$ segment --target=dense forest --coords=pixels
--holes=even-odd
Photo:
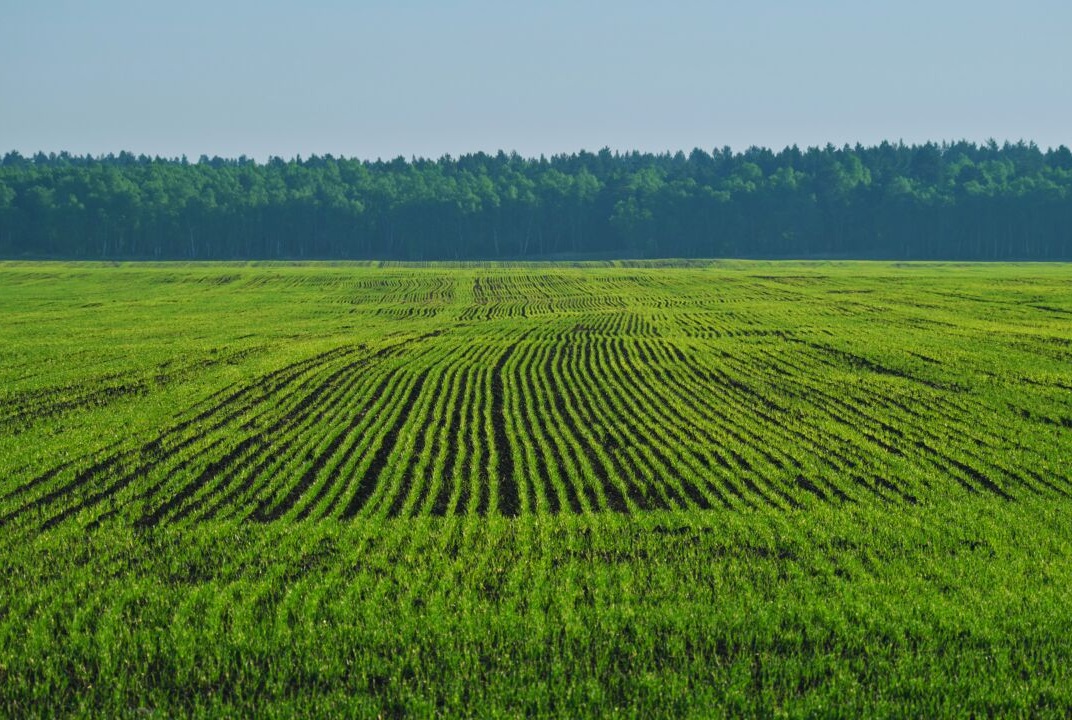
[[[1064,146],[1044,152],[1033,143],[883,144],[876,146],[730,150],[667,154],[588,152],[534,159],[504,153],[376,162],[323,156],[258,162],[245,158],[160,159],[124,153],[99,157],[40,153],[30,158],[11,151],[0,162],[0,257],[114,259],[472,259],[705,256],[710,257],[834,257],[932,259],[1072,259],[1072,152]]]

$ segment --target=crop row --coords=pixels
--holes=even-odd
[[[1000,426],[980,420],[988,414],[977,399],[877,366],[860,366],[829,345],[790,343],[762,350],[762,363],[746,352],[704,353],[702,347],[639,335],[579,331],[572,322],[506,330],[492,342],[461,343],[450,333],[419,336],[376,350],[344,346],[285,367],[191,409],[169,428],[142,444],[62,464],[12,489],[0,499],[0,522],[31,522],[48,528],[75,516],[94,523],[115,515],[141,524],[233,518],[266,521],[326,518],[604,512],[764,507],[785,510],[816,502],[914,502],[936,486],[1012,499],[1021,493],[1070,495],[1069,477],[1035,470],[1046,460],[1044,449],[1028,446],[1011,456]],[[591,328],[640,327],[616,315],[585,319]]]
[[[40,382],[56,340],[15,313],[12,338],[28,338],[3,350],[12,384],[0,409],[0,454],[16,458],[0,491],[0,523],[49,528],[74,519],[93,524],[114,518],[147,526],[231,518],[267,522],[326,518],[615,513],[717,508],[790,510],[818,503],[914,503],[951,492],[1013,500],[1028,495],[1070,496],[1068,452],[1072,418],[1065,361],[1072,339],[1056,318],[1064,302],[1059,283],[997,283],[919,276],[908,284],[891,271],[877,281],[835,273],[771,274],[630,268],[240,268],[200,266],[142,271],[149,290],[184,308],[218,303],[265,314],[267,324],[224,335],[213,349],[148,363],[141,369],[105,345],[123,327],[103,311],[118,292],[90,286],[94,317],[120,325],[92,336],[54,383]],[[213,378],[150,431],[94,435],[92,425],[151,404],[201,375]],[[18,450],[38,441],[55,448],[65,425],[83,419],[82,442],[53,459],[34,460]],[[320,340],[274,358],[268,336],[301,343],[315,320]],[[162,311],[121,295],[146,318]],[[293,328],[270,318],[284,309],[294,315]],[[42,287],[30,272],[12,287]]]

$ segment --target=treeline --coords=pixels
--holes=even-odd
[[[876,146],[730,150],[668,154],[588,152],[534,159],[504,153],[375,162],[323,156],[260,163],[244,158],[160,159],[123,153],[101,157],[8,153],[0,162],[0,257],[112,259],[471,259],[612,256],[846,257],[924,259],[1072,259],[1072,152],[1065,146],[1043,152],[1034,143],[883,144]]]

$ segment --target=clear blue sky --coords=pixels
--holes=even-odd
[[[761,0],[726,2],[431,0],[235,1],[0,0],[0,150],[108,153],[124,149],[153,155],[290,156],[322,153],[367,158],[508,150],[530,156],[604,147],[653,151],[701,148],[866,143],[889,140],[1033,140],[1043,147],[1072,144],[1072,3],[1068,0],[971,1]]]

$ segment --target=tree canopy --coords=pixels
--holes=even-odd
[[[918,259],[1072,259],[1072,154],[1066,146],[1043,151],[1033,143],[991,143],[964,142],[841,147],[694,151],[663,154],[588,152],[533,158],[504,153],[369,161],[323,156],[256,162],[247,158],[164,159],[123,153],[98,157],[39,153],[30,158],[11,151],[0,160],[0,257],[89,259],[508,259],[572,257],[836,257]]]

